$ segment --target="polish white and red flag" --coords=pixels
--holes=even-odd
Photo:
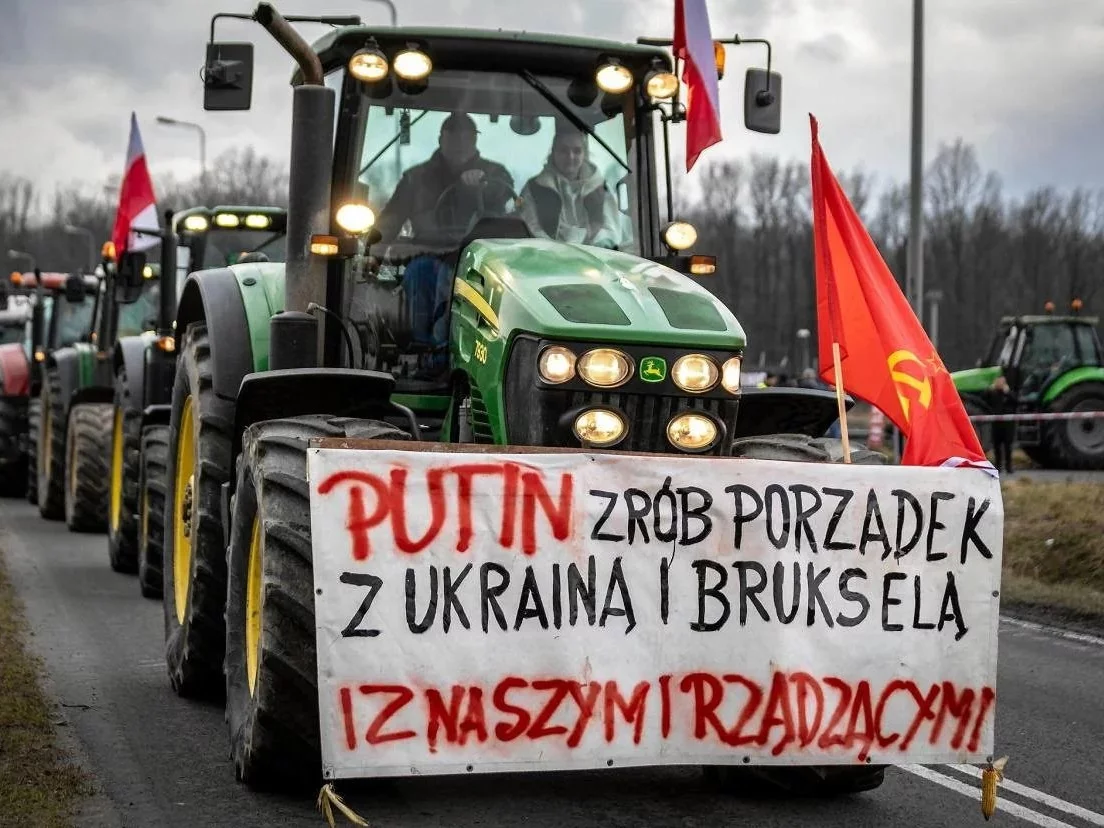
[[[703,149],[722,141],[720,117],[719,86],[714,47],[705,0],[675,0],[675,15],[673,45],[674,56],[683,61],[682,81],[686,89],[687,124],[686,165],[688,173]]]
[[[136,116],[132,111],[126,164],[120,191],[118,207],[112,237],[117,256],[121,256],[126,251],[144,251],[160,243],[158,236],[135,233],[134,228],[158,230],[160,226],[153,186],[149,172]]]

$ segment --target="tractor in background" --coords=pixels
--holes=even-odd
[[[992,412],[989,391],[995,379],[1003,374],[1016,398],[1016,413],[1029,417],[1040,414],[1104,412],[1104,354],[1097,331],[1098,317],[1081,315],[1082,303],[1074,299],[1069,314],[1055,316],[1053,303],[1048,303],[1045,314],[1002,317],[985,356],[976,367],[951,374],[969,414],[986,415]],[[1038,420],[1017,420],[1015,441],[1030,459],[1044,468],[1090,470],[1104,469],[1104,416],[1094,418]],[[975,426],[985,448],[991,445],[990,426],[979,422]]]
[[[70,531],[101,532],[107,530],[114,387],[112,360],[116,337],[140,334],[156,325],[159,288],[159,268],[146,264],[144,255],[127,254],[116,264],[114,246],[108,241],[102,248],[102,273],[92,302],[91,327],[85,338],[63,345],[45,356],[41,401],[42,419],[37,441],[38,503],[41,516],[51,520],[64,519]]]
[[[137,573],[141,595],[160,599],[162,590],[163,508],[170,405],[176,365],[175,316],[179,291],[190,272],[252,261],[283,261],[286,256],[286,210],[270,206],[222,205],[213,207],[196,206],[164,214],[167,232],[160,231],[160,296],[156,329],[119,338],[113,351],[114,389],[108,528],[108,550],[111,569],[125,573]]]

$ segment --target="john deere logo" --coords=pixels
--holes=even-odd
[[[667,365],[665,359],[658,357],[646,357],[642,359],[640,366],[640,376],[643,381],[650,382],[659,382],[665,380],[667,373]]]

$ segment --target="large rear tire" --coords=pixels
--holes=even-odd
[[[1045,423],[1045,441],[1049,458],[1060,468],[1076,470],[1104,470],[1104,418],[1064,420]],[[1046,409],[1053,413],[1104,411],[1104,384],[1097,382],[1083,382],[1072,387],[1057,397]]]
[[[0,398],[0,451],[14,459],[0,471],[0,497],[20,497],[24,495],[27,473],[25,468],[26,454],[20,448],[25,420],[22,402],[14,402],[10,399]]]
[[[68,418],[66,446],[66,482],[64,496],[65,521],[69,529],[76,532],[100,533],[107,530],[110,456],[109,444],[114,406],[108,403],[85,403],[73,407]]]
[[[226,557],[220,511],[221,486],[229,477],[233,404],[217,397],[213,388],[210,344],[205,323],[191,323],[184,332],[173,390],[166,490],[163,577],[163,607],[167,666],[173,690],[183,697],[218,697],[224,690],[223,662],[225,646]]]
[[[245,432],[232,508],[227,607],[226,664],[226,706],[232,757],[238,780],[254,788],[317,783],[320,773],[320,758],[309,485],[306,476],[308,440],[313,437],[347,437],[400,440],[410,439],[407,433],[382,422],[316,415],[256,423]]]
[[[112,423],[108,544],[110,566],[114,571],[128,574],[137,573],[138,517],[138,482],[140,467],[141,410],[135,408],[128,389],[126,371],[124,366],[116,375]]]
[[[67,426],[66,417],[66,402],[62,396],[59,374],[56,369],[47,369],[42,391],[42,421],[37,444],[38,504],[40,516],[49,520],[60,520],[64,518],[65,467]]]
[[[27,501],[32,504],[38,504],[38,468],[37,459],[38,437],[41,426],[42,406],[42,400],[36,397],[30,400],[28,407],[27,462],[27,468],[25,494]]]
[[[771,793],[785,795],[829,797],[846,795],[875,789],[884,782],[885,765],[774,766],[726,766],[707,766],[703,769],[709,781],[730,792],[737,793]],[[816,438],[795,434],[780,434],[736,439],[731,455],[745,458],[820,463],[843,463],[844,459],[841,440],[836,439]],[[859,444],[851,443],[850,463],[861,465],[884,465],[888,462],[886,457]]]
[[[163,575],[162,570],[165,524],[164,510],[166,501],[167,471],[170,440],[170,430],[168,426],[152,426],[145,429],[142,437],[141,464],[139,483],[138,579],[141,593],[146,598],[161,599],[163,594]]]

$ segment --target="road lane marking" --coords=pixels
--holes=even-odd
[[[897,766],[902,770],[957,792],[977,801],[980,812],[980,788],[962,782],[921,765],[910,764]],[[1075,828],[1075,826],[1038,812],[1002,797],[998,786],[997,810],[1044,828]]]
[[[1004,615],[1000,615],[1000,622],[1043,634],[1090,645],[1104,647],[1104,638],[1082,633],[1073,632],[1056,627],[1023,620]]]
[[[1013,781],[1005,777],[998,787],[1007,789],[1022,796],[1033,799],[1053,809],[1065,812],[1097,826],[1104,826],[1104,815],[1099,814],[1025,785]],[[946,766],[979,779],[983,770],[973,765],[965,764],[955,764]]]

